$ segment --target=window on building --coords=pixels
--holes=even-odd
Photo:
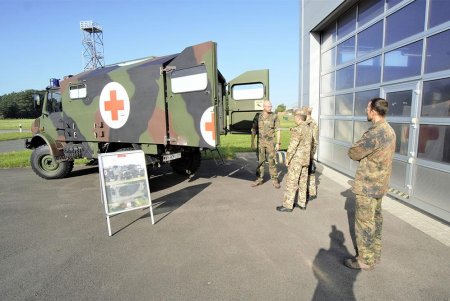
[[[356,26],[356,6],[354,6],[339,18],[337,22],[337,39],[340,40],[340,39],[354,31]]]
[[[321,71],[323,72],[331,69],[335,67],[335,49],[334,47],[322,54],[321,61]]]
[[[337,46],[337,65],[342,64],[344,63],[355,59],[355,37],[352,37],[341,43]]]
[[[409,37],[420,32],[424,31],[425,15],[425,8],[426,0],[417,0],[402,8],[396,12],[386,18],[386,26],[385,45],[390,45],[394,43]]]
[[[418,158],[422,159],[426,159],[442,163],[450,163],[450,125],[420,125],[419,135],[418,152]]]
[[[322,93],[327,93],[333,91],[334,91],[334,83],[335,79],[334,72],[332,72],[322,76],[321,81],[321,87]]]
[[[396,135],[396,143],[395,152],[398,154],[406,156],[408,155],[408,151],[409,131],[409,124],[394,123],[390,123],[390,124],[394,131]]]
[[[334,120],[326,119],[321,119],[319,128],[320,130],[320,136],[329,138],[333,138],[334,134]]]
[[[438,72],[436,71],[449,70],[450,68],[450,30],[445,31],[427,38],[427,43],[425,67],[425,73]]]
[[[431,28],[441,24],[450,20],[450,14],[448,13],[450,10],[450,1],[446,0],[430,0],[429,5],[429,13],[428,28]]]
[[[334,22],[331,24],[323,31],[322,36],[322,47],[326,49],[327,48],[333,44],[336,40],[336,23]]]
[[[354,112],[355,116],[366,116],[366,111],[367,105],[369,101],[370,100],[376,97],[379,97],[379,89],[372,89],[374,90],[370,90],[358,92],[355,93],[355,108]]]
[[[381,49],[382,45],[383,31],[383,22],[381,21],[360,32],[357,36],[358,43],[357,52],[357,56],[361,56],[377,50]]]
[[[381,79],[381,55],[373,58],[363,61],[357,64],[356,75],[356,87],[379,83]]]
[[[354,131],[353,142],[355,142],[361,139],[362,135],[371,127],[372,123],[367,121],[355,121],[354,124]]]
[[[359,3],[358,12],[358,26],[360,27],[364,25],[370,21],[374,19],[384,12],[384,0],[365,0],[367,1],[362,1]]]
[[[387,116],[411,116],[412,92],[411,90],[401,91],[391,92],[386,94],[386,99],[388,102],[388,109]]]
[[[349,66],[336,71],[336,90],[339,90],[353,88],[354,76],[354,65]]]
[[[320,100],[320,111],[321,115],[327,115],[329,116],[334,115],[335,109],[335,107],[334,96],[330,96],[328,97],[322,97]]]
[[[404,0],[386,0],[388,10],[389,9],[393,7],[403,1]]]
[[[421,117],[450,117],[450,78],[438,79],[440,80],[427,81],[423,83],[423,93],[421,113]]]
[[[346,94],[336,95],[335,98],[335,109],[336,107],[335,115],[352,115],[353,113],[353,93],[348,93]]]
[[[334,138],[341,141],[351,143],[352,141],[353,135],[352,124],[353,126],[353,121],[349,120],[335,120],[335,134]]]
[[[384,59],[383,82],[394,80],[400,79],[413,76],[420,75],[421,70],[422,54],[422,48],[423,42],[421,39],[420,41],[413,43],[391,51],[386,53]]]

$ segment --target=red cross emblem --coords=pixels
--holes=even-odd
[[[216,139],[216,134],[214,120],[214,112],[211,112],[211,122],[205,122],[205,131],[213,133],[212,134],[212,138],[214,142]]]
[[[118,120],[118,111],[120,110],[124,110],[124,102],[123,100],[119,100],[117,99],[116,90],[111,90],[110,93],[110,100],[104,102],[105,111],[110,111],[111,113],[111,119],[114,121]]]

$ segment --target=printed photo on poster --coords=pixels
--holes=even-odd
[[[144,153],[141,151],[127,151],[104,154],[99,155],[99,164],[103,195],[105,207],[105,211],[107,215],[112,215],[131,210],[142,208],[149,207],[151,203]]]

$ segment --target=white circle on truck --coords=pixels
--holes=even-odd
[[[119,83],[115,82],[111,82],[104,86],[100,95],[99,105],[100,111],[102,117],[104,122],[111,128],[117,129],[122,127],[127,121],[129,116],[130,110],[130,104],[128,95],[124,87]]]
[[[210,145],[214,147],[216,147],[216,133],[215,118],[214,107],[212,106],[207,109],[206,109],[201,118],[200,123],[200,128],[202,136],[206,142]]]

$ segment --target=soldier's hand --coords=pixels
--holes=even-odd
[[[280,145],[278,142],[275,146],[275,150],[278,151],[280,147]]]

